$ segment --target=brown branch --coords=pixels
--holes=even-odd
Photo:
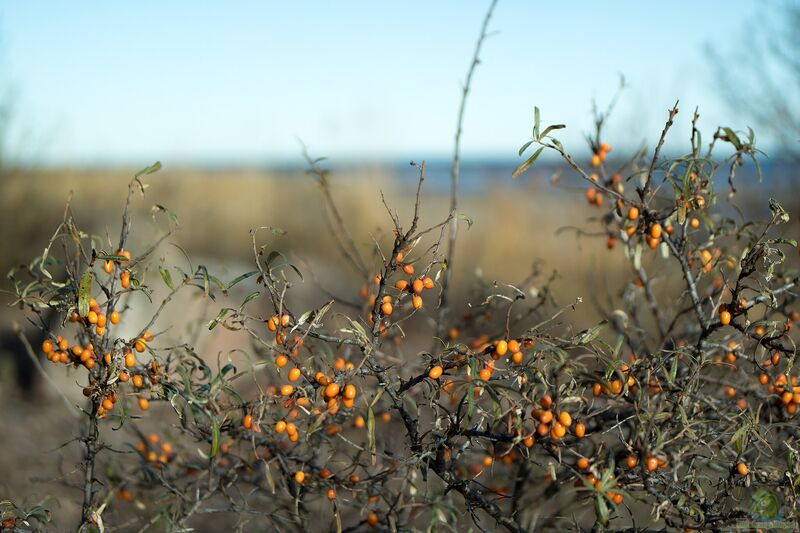
[[[471,63],[467,73],[466,81],[462,88],[461,101],[458,114],[451,171],[450,210],[451,223],[446,258],[446,266],[442,280],[439,302],[439,310],[436,325],[436,336],[441,338],[445,329],[449,303],[450,278],[453,266],[458,229],[458,219],[457,215],[458,201],[458,190],[460,174],[460,161],[461,139],[466,103],[475,69],[480,62],[479,55],[483,44],[488,34],[488,26],[498,0],[492,0],[483,22],[480,35],[477,41]]]

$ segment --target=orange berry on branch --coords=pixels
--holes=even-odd
[[[431,379],[438,379],[442,376],[443,372],[443,370],[442,366],[438,365],[432,367],[429,372],[428,375]]]
[[[324,396],[329,399],[335,397],[339,394],[340,388],[337,383],[334,382],[327,385],[324,390]]]
[[[422,280],[420,279],[415,279],[412,283],[412,291],[415,293],[421,293],[424,289],[424,285]]]

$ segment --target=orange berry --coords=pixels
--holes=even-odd
[[[374,527],[378,524],[379,520],[378,516],[375,512],[370,512],[367,517],[367,522],[370,526]]]
[[[301,484],[303,483],[305,479],[305,475],[303,471],[301,470],[302,471],[297,471],[294,475],[294,480],[297,484]]]
[[[391,315],[393,308],[392,304],[389,302],[383,302],[381,305],[381,312],[385,315]]]
[[[584,424],[582,423],[577,423],[574,428],[574,432],[575,436],[579,438],[584,438],[586,429]]]
[[[328,500],[332,501],[336,499],[336,492],[334,488],[329,488],[326,493],[326,496]]]
[[[124,363],[125,361],[125,366],[129,368],[134,366],[136,364],[136,360],[135,357],[132,352],[127,352],[125,356]]]
[[[692,217],[689,221],[689,226],[693,229],[697,229],[700,225],[700,221],[696,218]]]
[[[423,282],[423,287],[426,289],[430,289],[434,288],[435,284],[435,283],[432,278],[431,278],[427,276],[422,280]]]
[[[523,361],[523,353],[519,351],[514,351],[511,357],[512,361],[516,364],[521,364]]]
[[[45,354],[49,354],[54,351],[54,346],[53,342],[49,339],[46,340],[42,342],[42,350]]]
[[[139,397],[141,398],[138,398],[138,405],[141,410],[148,410],[149,408],[149,400],[143,397]]]
[[[122,288],[126,289],[130,287],[130,274],[128,271],[124,271],[120,274],[120,278],[121,286]]]
[[[650,227],[649,232],[650,237],[654,239],[658,239],[661,237],[662,231],[662,227],[659,223],[655,223]]]
[[[395,288],[401,291],[403,291],[407,289],[408,285],[408,281],[406,280],[398,280],[395,284]]]
[[[412,264],[408,263],[404,264],[402,268],[403,272],[407,274],[408,275],[412,275],[414,272],[414,268]]]
[[[651,472],[655,471],[658,467],[658,461],[655,457],[651,456],[649,456],[645,458],[646,463],[645,463],[647,471]]]
[[[90,311],[87,316],[87,319],[89,323],[93,324],[97,324],[98,320],[98,315],[99,314],[94,311]]]
[[[540,398],[539,403],[543,409],[549,409],[549,408],[552,404],[552,398],[549,394],[545,394]]]
[[[589,460],[585,457],[580,457],[577,462],[576,465],[578,469],[584,470],[588,469],[590,465]]]
[[[252,425],[253,419],[251,414],[248,414],[244,416],[242,424],[245,429],[251,429]]]
[[[570,427],[572,423],[572,419],[570,414],[568,412],[564,411],[559,414],[558,421],[565,427]]]
[[[629,208],[627,216],[629,220],[633,221],[639,218],[639,211],[637,207],[633,206]]]
[[[437,366],[432,367],[429,372],[428,374],[431,379],[438,379],[442,376],[443,372],[443,367],[439,365],[435,365]]]
[[[742,476],[746,476],[749,472],[749,469],[746,464],[740,462],[740,463],[737,464],[736,469],[738,473]]]
[[[364,416],[358,415],[354,420],[354,426],[357,428],[363,428],[365,425],[365,421],[363,417]]]
[[[353,400],[356,396],[357,390],[356,392],[356,388],[353,384],[349,384],[345,386],[345,387],[343,395],[345,399],[349,400]]]
[[[720,313],[720,322],[723,326],[727,326],[731,321],[731,313],[728,311],[723,309]]]
[[[279,354],[276,358],[275,362],[277,366],[281,368],[285,366],[288,362],[288,358],[287,356],[283,354]]]
[[[598,154],[594,154],[591,158],[590,162],[592,167],[599,167],[601,163],[601,159],[599,155]]]
[[[415,294],[415,295],[412,296],[412,307],[415,309],[420,309],[423,305],[423,300],[421,296]]]
[[[422,280],[420,279],[415,279],[412,283],[412,288],[413,292],[417,293],[421,293],[424,289],[424,285]]]
[[[281,387],[280,392],[282,396],[289,396],[293,393],[294,389],[292,385],[286,384]]]
[[[132,378],[132,382],[135,388],[140,388],[143,386],[143,379],[141,375],[137,374],[135,374]]]
[[[298,380],[299,379],[301,375],[301,371],[299,368],[295,367],[290,370],[288,374],[288,379],[293,382]]]
[[[142,338],[140,338],[135,340],[134,344],[134,348],[137,352],[141,353],[145,351],[146,347],[146,341]]]
[[[118,376],[119,381],[122,382],[127,382],[129,379],[129,374],[126,372],[120,372]]]
[[[634,455],[629,455],[626,459],[626,464],[627,468],[632,469],[638,464],[638,460],[636,456]]]
[[[329,399],[335,397],[339,394],[340,388],[337,383],[334,382],[327,385],[324,390],[324,396]]]
[[[501,340],[496,343],[495,347],[495,351],[498,355],[502,356],[506,354],[508,350],[508,345],[507,341],[503,340]]]
[[[280,419],[275,425],[274,429],[276,433],[283,433],[286,429],[287,425],[285,421],[281,420]]]

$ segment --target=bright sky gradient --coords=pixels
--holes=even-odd
[[[193,1],[86,2],[49,1],[0,3],[0,81],[16,93],[16,129],[20,157],[50,164],[145,164],[157,159],[174,164],[242,164],[299,162],[298,137],[316,154],[342,159],[429,158],[447,156],[451,150],[459,93],[488,1],[394,2],[359,1],[219,2]],[[591,126],[591,98],[604,105],[616,89],[619,72],[630,82],[608,131],[612,144],[632,147],[658,136],[668,107],[680,97],[684,126],[695,106],[701,106],[702,124],[709,133],[720,120],[740,130],[749,125],[726,108],[716,89],[702,46],[715,42],[729,43],[763,4],[752,0],[699,0],[585,2],[581,1],[545,2],[500,0],[490,28],[497,33],[486,42],[467,112],[463,145],[465,156],[511,157],[530,134],[533,105],[541,107],[544,120],[568,124],[561,140],[576,143]]]

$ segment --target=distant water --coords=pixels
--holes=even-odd
[[[511,179],[512,172],[525,159],[487,159],[462,161],[460,168],[460,191],[464,194],[481,194],[488,189],[511,188],[520,184]],[[767,189],[800,183],[800,163],[789,161],[764,158],[759,160],[763,176],[763,187]],[[539,180],[544,186],[554,174],[561,171],[562,180],[568,184],[576,184],[577,173],[565,165],[561,165],[556,162],[544,160],[535,164],[533,168],[516,180],[521,183],[531,180]],[[449,160],[426,161],[426,187],[430,192],[444,193],[449,191],[450,184],[451,164]],[[742,167],[737,168],[735,182],[737,189],[745,190],[758,184],[757,173],[752,161],[747,160]],[[388,166],[392,178],[400,182],[407,182],[411,185],[416,184],[417,172],[407,161],[401,162],[397,161]],[[718,168],[715,178],[715,184],[724,186],[727,181],[729,163]],[[614,160],[609,162],[608,168],[614,169]]]

